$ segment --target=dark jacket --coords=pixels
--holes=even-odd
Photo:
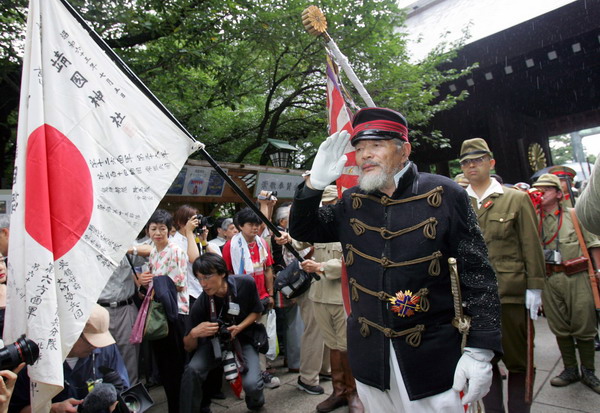
[[[167,316],[170,322],[175,322],[178,318],[178,307],[176,286],[171,278],[167,276],[157,276],[153,278],[154,298],[157,301],[163,304]]]
[[[451,324],[454,313],[447,259],[453,257],[457,259],[465,313],[473,318],[467,346],[490,349],[501,354],[500,309],[496,278],[487,258],[487,251],[467,194],[461,187],[445,177],[418,173],[416,166],[411,165],[398,182],[398,187],[391,198],[379,192],[367,194],[355,187],[345,191],[341,201],[334,206],[318,207],[322,191],[314,191],[300,184],[291,210],[290,233],[295,239],[311,242],[341,242],[347,269],[352,310],[348,320],[348,350],[353,374],[358,381],[382,390],[390,388],[389,341],[391,339],[410,399],[415,400],[440,393],[451,388],[456,365],[461,355],[461,335]],[[413,302],[402,304],[402,299],[412,298]]]

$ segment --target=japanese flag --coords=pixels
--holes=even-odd
[[[143,227],[188,157],[199,145],[155,105],[113,61],[60,0],[30,0],[22,81],[9,243],[8,297],[4,338],[8,344],[24,334],[40,346],[40,359],[28,370],[32,383],[32,411],[49,411],[48,401],[61,390],[63,383],[63,361],[78,338],[102,289],[131,242]]]

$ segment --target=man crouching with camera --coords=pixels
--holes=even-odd
[[[263,309],[253,277],[228,275],[226,264],[221,257],[213,253],[206,253],[195,260],[193,264],[193,272],[200,282],[203,291],[191,309],[189,326],[193,326],[184,338],[184,346],[187,352],[195,352],[184,371],[181,386],[180,412],[210,412],[210,399],[203,400],[202,386],[210,370],[222,363],[226,380],[233,381],[241,374],[246,404],[249,410],[258,410],[264,405],[263,384],[259,363],[258,349],[265,352],[266,333],[263,326],[255,323]]]

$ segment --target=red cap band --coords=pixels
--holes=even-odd
[[[397,122],[386,120],[372,120],[367,122],[356,125],[353,130],[352,137],[356,136],[362,132],[369,130],[377,130],[391,132],[395,132],[400,134],[399,138],[407,142],[408,142],[408,129],[403,125]]]

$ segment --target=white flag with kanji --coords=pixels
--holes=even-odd
[[[32,384],[32,411],[48,411],[47,403],[63,386],[63,361],[79,336],[102,289],[131,242],[143,227],[188,157],[200,144],[194,141],[152,102],[117,65],[59,0],[30,0],[23,70],[10,228],[8,294],[4,339],[8,344],[23,334],[40,346],[40,358],[28,371]]]

